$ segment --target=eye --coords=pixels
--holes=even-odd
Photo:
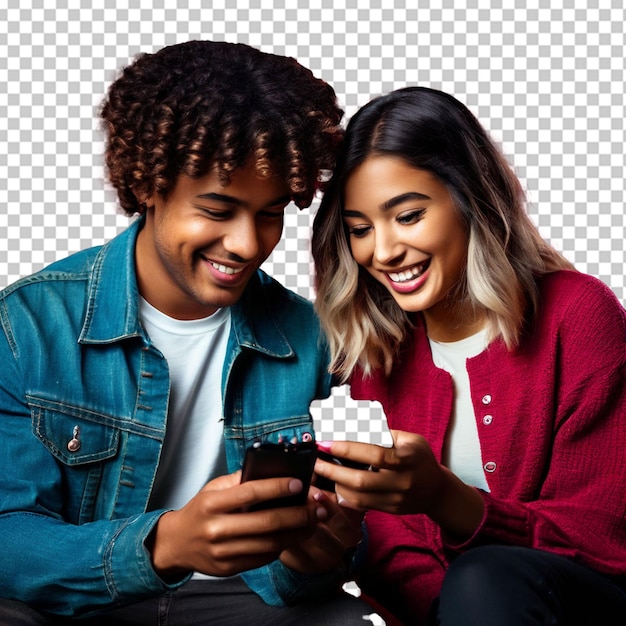
[[[405,225],[411,225],[416,223],[420,221],[427,209],[413,209],[415,210],[406,211],[397,215],[396,219],[400,224]]]
[[[218,220],[223,220],[227,219],[232,215],[232,211],[228,209],[219,209],[202,206],[197,205],[195,208],[201,212],[207,217],[211,219]]]
[[[371,226],[367,225],[355,225],[351,226],[348,224],[346,224],[348,234],[352,237],[361,238],[367,235],[371,231]]]

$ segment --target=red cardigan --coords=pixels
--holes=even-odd
[[[485,516],[473,537],[462,545],[445,544],[437,526],[424,515],[396,516],[375,511],[367,512],[368,564],[358,580],[364,591],[398,614],[411,615],[413,624],[424,618],[439,590],[449,559],[459,552],[481,544],[510,544],[543,549],[566,556],[608,575],[626,575],[626,312],[614,295],[601,281],[574,271],[559,271],[540,279],[540,312],[537,320],[523,337],[521,347],[509,353],[501,339],[492,343],[485,352],[467,361],[472,399],[477,422],[483,463],[490,491],[484,494]],[[434,366],[424,327],[419,321],[392,374],[387,378],[379,371],[367,380],[356,374],[351,381],[352,398],[380,400],[391,428],[425,435],[439,460],[453,404],[453,385],[448,373]]]

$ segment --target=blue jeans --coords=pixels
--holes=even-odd
[[[485,546],[470,550],[453,561],[446,574],[439,600],[437,625],[442,626],[588,626],[598,624],[604,626],[623,626],[626,622],[626,589],[615,581],[569,559],[547,552],[529,548],[506,546]]]
[[[126,626],[239,626],[246,624],[273,626],[366,626],[372,622],[364,618],[374,611],[362,601],[348,594],[343,593],[288,607],[274,607],[266,604],[246,586],[240,577],[212,581],[190,581],[175,591],[159,597],[142,601],[111,612],[98,618],[78,619],[58,618],[43,615],[20,603],[0,600],[0,625],[5,626]]]

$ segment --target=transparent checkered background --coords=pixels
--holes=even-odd
[[[129,221],[117,213],[115,196],[102,180],[102,142],[94,112],[112,79],[136,54],[190,39],[207,38],[244,42],[268,51],[293,56],[334,86],[348,117],[372,97],[406,85],[422,84],[449,91],[468,105],[495,137],[512,160],[533,204],[531,211],[543,234],[581,269],[604,280],[624,303],[625,293],[624,264],[625,18],[621,0],[471,0],[467,2],[410,0],[275,0],[146,1],[80,0],[5,0],[0,9],[0,288],[71,252],[112,239]],[[390,443],[380,409],[351,401],[343,388],[313,409],[322,437]],[[283,241],[265,266],[280,281],[307,297],[313,298],[308,240],[313,208],[300,213],[290,206]]]

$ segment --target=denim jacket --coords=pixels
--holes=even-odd
[[[17,599],[55,614],[76,615],[163,593],[187,581],[167,585],[153,570],[145,541],[164,510],[146,511],[165,435],[170,384],[167,363],[140,325],[134,257],[135,242],[141,219],[106,245],[77,253],[9,286],[0,295],[0,555],[0,596]],[[301,437],[305,432],[313,434],[309,403],[329,395],[331,381],[326,369],[328,356],[311,304],[259,271],[247,288],[242,300],[231,308],[232,321],[223,371],[222,394],[225,441],[229,471],[239,470],[246,447],[257,439],[276,441],[280,435]],[[294,601],[307,589],[323,587],[334,576],[314,577],[299,575],[276,562],[244,574],[247,583],[268,603],[278,605]]]

